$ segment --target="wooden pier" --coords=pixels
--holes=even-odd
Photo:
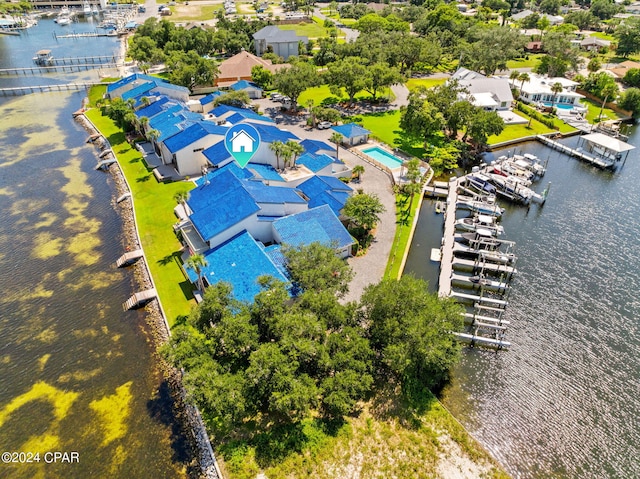
[[[19,68],[10,68],[0,69],[0,76],[22,76],[43,74],[56,73],[60,72],[65,73],[70,73],[95,69],[110,68],[118,68],[123,65],[120,63],[95,63],[93,64],[81,64],[59,65],[40,66]]]
[[[543,135],[537,135],[537,139],[545,145],[570,156],[574,157],[598,167],[602,169],[612,169],[615,165],[615,161],[611,160],[607,160],[590,155],[578,150],[570,148]]]
[[[95,168],[97,170],[103,169],[107,169],[108,167],[109,166],[117,161],[114,157],[109,159],[103,160],[98,163]]]
[[[50,61],[55,65],[89,64],[99,64],[112,63],[116,64],[122,61],[123,57],[119,55],[100,55],[96,56],[70,57],[66,57],[58,58],[52,57]]]
[[[499,349],[507,349],[511,346],[510,342],[502,340],[474,334],[462,333],[457,332],[453,334],[460,340],[468,343],[473,346],[477,345]]]
[[[17,96],[35,93],[44,93],[68,91],[75,91],[86,90],[96,85],[102,84],[100,82],[86,82],[82,83],[59,84],[55,85],[46,85],[26,86],[6,88],[0,88],[0,96]]]
[[[136,261],[144,256],[143,250],[141,248],[136,250],[127,252],[117,259],[116,263],[116,267],[120,268],[128,266],[136,262]]]
[[[451,281],[453,254],[453,250],[455,242],[454,238],[456,215],[456,206],[458,195],[457,191],[460,180],[456,178],[450,181],[448,190],[447,205],[445,212],[444,231],[441,252],[439,283],[439,296],[443,297],[447,297],[451,296]]]
[[[136,293],[129,298],[123,305],[123,310],[130,310],[142,307],[149,302],[157,297],[157,293],[154,287],[148,290]]]

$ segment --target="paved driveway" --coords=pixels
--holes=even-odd
[[[349,184],[356,190],[361,188],[365,193],[376,194],[386,209],[377,228],[374,241],[365,256],[350,258],[348,261],[355,273],[349,292],[345,297],[345,301],[358,300],[366,286],[380,281],[383,276],[395,234],[396,227],[395,208],[395,199],[390,178],[387,174],[356,156],[347,149],[339,147],[338,156],[343,161],[351,168],[356,165],[364,165],[365,171],[359,184]],[[278,123],[279,127],[290,131],[302,139],[310,139],[321,140],[333,146],[329,139],[334,130],[319,130],[306,127],[304,119],[285,115],[277,109],[280,104],[267,99],[254,101],[260,105],[260,111],[274,118]]]

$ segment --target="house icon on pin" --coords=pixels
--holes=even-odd
[[[235,133],[234,133],[230,141],[232,148],[232,153],[252,153],[254,150],[254,143],[257,141],[244,130],[241,130]]]

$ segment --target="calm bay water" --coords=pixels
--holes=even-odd
[[[533,205],[531,209],[503,204],[508,210],[503,220],[507,239],[517,241],[519,275],[513,281],[506,318],[512,322],[506,334],[513,347],[507,352],[494,353],[475,349],[466,349],[452,383],[443,393],[443,402],[466,427],[516,478],[640,478],[640,364],[637,353],[640,348],[640,238],[640,149],[634,151],[624,167],[615,173],[603,172],[535,143],[517,147],[549,161],[549,170],[536,189],[540,192],[548,182],[552,182],[551,193],[543,209]],[[429,250],[440,243],[442,218],[433,214],[433,204],[425,202],[406,271],[437,284],[437,264],[429,262]],[[629,141],[640,148],[640,129],[636,129]]]
[[[89,134],[72,119],[71,113],[79,108],[85,92],[64,92],[0,98],[0,256],[0,367],[0,451],[78,451],[80,464],[44,464],[14,465],[0,464],[0,477],[15,478],[125,477],[134,478],[184,477],[186,456],[168,418],[167,399],[153,353],[150,334],[141,312],[123,312],[121,305],[133,291],[132,272],[111,267],[123,250],[122,223],[112,202],[114,188],[109,176],[95,171],[96,151],[84,142]],[[52,32],[93,31],[94,25],[82,23],[63,28],[46,19],[19,37],[0,36],[0,68],[32,65],[31,58],[38,49],[49,48],[56,57],[111,54],[119,45],[113,38],[54,40]],[[86,73],[0,78],[0,87],[62,83],[89,77]]]

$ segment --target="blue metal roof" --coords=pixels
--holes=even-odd
[[[280,235],[282,242],[294,246],[308,245],[315,242],[338,248],[343,248],[353,244],[354,240],[328,205],[324,205],[299,213],[293,214],[274,221],[273,226],[274,230]]]
[[[309,198],[309,207],[312,208],[325,204],[331,207],[334,213],[338,216],[352,190],[349,186],[332,177],[324,176],[314,176],[297,186],[302,193]],[[332,187],[334,184],[337,188]]]
[[[294,203],[301,204],[306,204],[306,201],[298,194],[297,194],[295,189],[286,187],[269,186],[259,181],[247,181],[243,181],[243,186],[257,203],[274,204]]]
[[[285,181],[275,169],[270,165],[249,162],[246,166],[246,169],[248,169],[255,173],[259,178],[266,180],[281,181]]]
[[[224,172],[229,171],[233,174],[239,179],[249,179],[253,178],[253,174],[249,170],[242,168],[235,162],[231,162],[221,167],[213,169],[207,172],[206,176],[198,178],[195,182],[197,186],[201,186],[207,181],[212,181],[218,176]]]
[[[370,131],[354,123],[344,124],[346,125],[334,126],[330,127],[335,131],[341,134],[347,138],[352,138],[360,136],[367,135],[371,133]]]
[[[203,105],[210,103],[212,103],[215,99],[223,94],[219,91],[217,91],[209,94],[199,100],[200,104]]]
[[[158,124],[164,121],[169,118],[174,118],[175,114],[183,110],[183,106],[173,102],[168,102],[162,107],[162,111],[149,118],[150,118],[149,126],[153,128]]]
[[[314,154],[321,150],[331,151],[335,152],[335,147],[332,146],[322,141],[310,139],[306,139],[302,141],[301,140],[300,145],[303,146],[306,152]]]
[[[259,124],[251,122],[246,122],[255,127],[259,132],[261,141],[267,143],[271,143],[278,140],[284,143],[289,140],[300,140],[294,134],[288,131],[280,130],[277,126],[269,125]]]
[[[228,151],[224,140],[223,140],[207,148],[202,153],[213,166],[217,166],[232,157]]]
[[[126,101],[128,99],[147,93],[151,90],[156,86],[155,82],[145,82],[121,94],[121,98]]]
[[[201,274],[210,285],[223,281],[232,285],[235,298],[241,301],[253,302],[255,295],[259,293],[261,289],[258,283],[258,278],[263,275],[269,275],[287,284],[287,279],[273,262],[270,257],[248,232],[244,231],[220,245],[204,253],[207,264],[202,270]],[[191,281],[195,283],[199,280],[194,270],[184,267]]]
[[[226,128],[219,126],[212,122],[202,121],[193,124],[179,133],[167,139],[164,143],[165,147],[172,153],[175,153],[203,138],[208,135],[215,135],[223,137],[227,130]]]
[[[209,183],[198,186],[190,191],[187,203],[193,212],[190,219],[202,238],[207,241],[261,209],[256,202],[243,186],[242,182],[231,171],[227,170],[218,175]]]
[[[230,88],[236,91],[242,90],[248,88],[257,89],[261,91],[263,91],[264,90],[255,83],[245,80],[241,80],[231,85]]]
[[[250,109],[246,108],[241,108],[223,104],[221,104],[211,111],[210,113],[217,117],[221,117],[229,113],[232,113],[225,120],[235,124],[243,119],[250,120],[250,119],[273,123],[275,122],[269,117],[261,115]]]
[[[161,79],[147,75],[138,73],[134,73],[115,82],[107,85],[107,94],[133,82],[138,81],[149,81],[156,82],[161,81]]]
[[[319,171],[329,165],[334,164],[334,159],[325,154],[317,155],[309,153],[305,153],[296,160],[297,164],[303,165],[313,172],[315,173]]]
[[[169,98],[165,96],[161,96],[160,98],[146,106],[136,111],[135,113],[138,118],[145,117],[151,118],[161,112],[165,109],[163,105],[169,102]]]

